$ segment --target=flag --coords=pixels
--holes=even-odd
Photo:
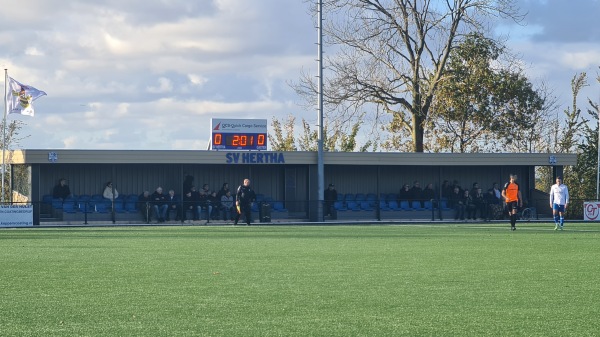
[[[8,76],[6,96],[5,100],[8,114],[15,113],[30,116],[34,116],[34,109],[32,105],[33,101],[42,96],[46,95],[46,93],[31,86],[22,84]]]
[[[241,214],[241,210],[240,205],[236,205],[236,207],[238,214]]]

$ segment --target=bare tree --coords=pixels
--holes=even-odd
[[[511,18],[518,22],[522,18],[514,6],[514,0],[452,0],[442,1],[420,0],[331,0],[324,3],[325,40],[336,53],[324,60],[327,67],[324,96],[328,117],[339,124],[360,118],[356,111],[365,111],[357,107],[376,105],[376,109],[370,109],[376,116],[369,119],[376,124],[386,119],[378,113],[390,114],[395,125],[390,129],[408,133],[413,152],[423,152],[425,129],[431,106],[440,82],[446,74],[446,66],[450,52],[467,32],[486,32],[485,21],[491,17]],[[305,74],[294,87],[299,94],[307,98],[308,102],[314,103],[316,84],[310,75]]]

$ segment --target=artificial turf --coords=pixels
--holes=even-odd
[[[202,227],[197,226],[0,229],[0,335],[6,336],[600,336],[600,285],[600,228],[598,224],[568,224],[565,231],[554,232],[550,224],[522,223],[514,233],[508,230],[507,224],[470,224],[401,225]]]

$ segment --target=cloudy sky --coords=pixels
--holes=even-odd
[[[0,64],[14,79],[45,91],[49,94],[34,102],[36,114],[34,118],[11,114],[8,120],[17,119],[26,122],[20,136],[30,136],[19,143],[21,148],[40,149],[207,149],[210,133],[210,118],[253,118],[285,120],[290,113],[314,123],[317,112],[306,111],[297,104],[301,101],[287,84],[298,79],[304,70],[316,73],[317,33],[305,2],[300,0],[122,0],[67,1],[63,0],[0,0]],[[521,26],[498,22],[497,31],[509,36],[508,46],[522,58],[532,83],[547,83],[557,97],[561,111],[570,105],[570,80],[576,73],[587,72],[591,78],[591,86],[584,91],[581,104],[585,104],[585,96],[600,100],[600,85],[593,81],[600,71],[600,28],[596,18],[600,10],[600,0],[518,0],[519,5],[528,15]]]

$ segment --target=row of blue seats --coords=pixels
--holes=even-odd
[[[112,201],[103,197],[102,195],[97,194],[95,195],[73,195],[66,198],[64,200],[60,198],[54,198],[50,195],[44,195],[42,200],[44,204],[49,204],[54,209],[62,209],[63,212],[70,213],[84,212],[91,213],[95,212],[102,213],[109,213],[112,209]],[[137,195],[131,194],[132,195],[120,196],[115,199],[114,206],[116,212],[122,213],[129,212],[133,213],[138,211],[137,207],[138,197]]]
[[[257,212],[259,212],[259,205],[263,203],[267,203],[271,205],[271,210],[277,212],[288,212],[288,211],[285,207],[283,202],[279,201],[274,201],[271,199],[266,198],[259,201],[258,194],[257,196],[257,202],[252,204],[252,211]]]
[[[342,194],[344,193],[338,193],[337,196],[337,201],[358,201],[356,202],[365,201],[374,201],[377,199],[376,194],[372,193],[355,193],[357,194],[351,193]]]
[[[345,201],[343,202],[354,201],[359,202],[364,201],[368,201],[375,205],[377,200],[380,200],[388,202],[393,201],[398,201],[398,193],[380,193],[379,198],[378,199],[375,193],[345,193],[347,194],[338,193],[337,197],[337,201]]]
[[[420,202],[422,201],[402,201],[399,203],[395,200],[385,201],[387,200],[379,200],[379,209],[383,211],[422,211],[434,209],[434,204],[431,200]],[[367,200],[363,201],[338,201],[334,202],[334,208],[339,211],[344,211],[348,210],[355,211],[371,211],[375,210],[375,206]],[[448,210],[447,204],[447,200],[441,200],[440,203],[442,210]]]
[[[102,195],[72,195],[64,200],[60,198],[54,198],[50,195],[43,196],[43,202],[50,205],[55,209],[61,209],[65,212],[69,213],[82,212],[93,212],[106,213],[111,211],[112,201],[103,197]],[[114,200],[114,207],[116,212],[137,212],[137,205],[139,198],[135,193],[130,195],[120,196]],[[287,212],[288,210],[284,207],[284,203],[280,201],[273,201],[272,198],[260,194],[256,196],[258,202],[253,204],[253,211],[258,212],[259,203],[270,203],[272,211],[279,212]]]

